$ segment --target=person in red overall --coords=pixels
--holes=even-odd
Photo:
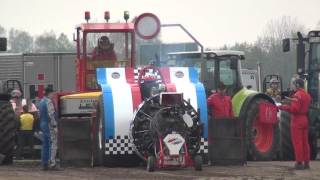
[[[115,53],[114,49],[114,45],[112,44],[107,36],[103,36],[99,38],[98,42],[98,46],[94,48],[93,52],[92,53],[92,59],[95,60],[103,60],[116,61],[117,59],[116,53]]]
[[[309,169],[310,167],[309,163],[310,159],[310,149],[308,141],[308,118],[307,114],[311,101],[311,97],[304,89],[304,81],[299,78],[293,81],[293,89],[295,92],[290,99],[290,105],[280,105],[278,109],[291,113],[291,137],[294,149],[295,157],[296,162],[294,168],[297,169]],[[304,161],[304,165],[302,164]]]
[[[226,95],[226,88],[225,86],[221,81],[217,90],[218,91],[209,96],[209,97],[207,100],[207,104],[208,106],[211,110],[211,117],[214,119],[220,118],[224,118],[233,117],[233,115],[231,97]]]

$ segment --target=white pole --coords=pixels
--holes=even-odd
[[[261,65],[260,60],[257,64],[258,78],[258,91],[261,92],[262,91],[261,84]]]

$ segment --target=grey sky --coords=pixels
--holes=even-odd
[[[123,11],[127,9],[132,17],[144,12],[151,12],[157,15],[160,19],[162,23],[178,23],[182,24],[207,47],[218,47],[227,44],[232,44],[235,42],[252,42],[256,40],[257,36],[262,35],[263,29],[268,21],[285,15],[290,16],[295,18],[308,29],[314,29],[316,25],[320,20],[320,0],[50,0],[0,0],[0,24],[8,30],[12,27],[25,30],[29,32],[33,35],[38,35],[46,31],[54,30],[57,33],[65,32],[71,40],[75,25],[84,22],[84,11],[90,10],[92,19],[103,22],[103,14],[105,10],[109,10],[111,14],[111,21],[123,20]],[[173,36],[173,30],[163,30],[163,36],[166,40],[179,41],[179,36]]]

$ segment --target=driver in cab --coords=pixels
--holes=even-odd
[[[111,41],[109,39],[107,36],[101,36],[98,40],[98,46],[94,48],[94,49],[92,53],[92,59],[95,60],[101,60],[116,61],[117,59],[116,52],[115,54],[114,48],[114,44],[109,42]]]

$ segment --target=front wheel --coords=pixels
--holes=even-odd
[[[247,152],[249,160],[271,160],[276,157],[276,154],[278,150],[279,131],[278,124],[271,124],[261,123],[259,120],[259,104],[263,102],[267,102],[267,100],[260,98],[256,98],[248,105],[248,109],[245,118],[246,125],[247,145]]]
[[[200,155],[196,155],[194,158],[194,162],[192,163],[194,163],[194,167],[196,171],[201,171],[202,170],[202,166],[203,162],[202,157]]]
[[[147,163],[147,170],[148,172],[152,172],[155,171],[156,164],[156,160],[155,156],[148,156]]]

